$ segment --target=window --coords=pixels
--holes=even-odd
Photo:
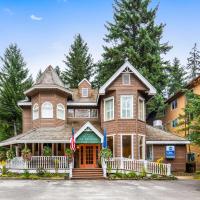
[[[44,102],[42,105],[41,109],[43,110],[41,110],[42,118],[53,118],[53,105],[49,102]]]
[[[111,151],[112,153],[113,158],[114,156],[114,136],[107,136],[107,143],[108,147]]]
[[[88,97],[88,88],[82,88],[82,97]]]
[[[39,107],[37,103],[35,104],[34,104],[32,112],[32,116],[33,120],[35,120],[39,118]]]
[[[106,99],[104,99],[104,121],[106,121],[113,120],[114,118],[114,97],[110,97]]]
[[[176,119],[172,121],[172,127],[174,128],[178,126],[178,119]]]
[[[74,109],[68,109],[67,112],[67,117],[72,118],[74,118]]]
[[[121,118],[125,119],[132,118],[133,118],[133,96],[131,95],[121,95],[121,102],[120,100],[121,106]]]
[[[145,121],[145,103],[144,99],[140,98],[139,97],[138,106],[138,118],[143,121]]]
[[[152,161],[153,161],[153,145],[147,145],[147,160]]]
[[[65,120],[65,108],[63,104],[58,104],[57,107],[57,119]]]
[[[90,116],[90,109],[75,109],[75,117],[78,118],[89,118]]]
[[[123,85],[130,85],[130,74],[126,74],[126,73],[122,75],[122,81]]]
[[[145,158],[145,136],[140,135],[139,137],[138,135],[139,139],[138,137],[139,146],[138,144],[139,150],[138,148],[139,152],[138,150],[139,154],[139,159],[140,159],[144,160]]]
[[[177,99],[175,99],[175,100],[171,102],[171,108],[172,110],[177,108]]]
[[[90,112],[90,117],[93,118],[97,118],[98,116],[98,110],[96,109],[91,109]]]
[[[122,157],[128,158],[132,158],[132,136],[130,135],[122,135]]]

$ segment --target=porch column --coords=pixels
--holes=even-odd
[[[52,143],[52,156],[54,156],[54,151],[55,147],[54,149],[55,145],[56,144]]]
[[[35,154],[35,145],[36,144],[32,143],[32,153],[33,157]]]
[[[16,157],[19,157],[19,146],[18,144],[15,148],[16,152]]]
[[[41,143],[41,154],[43,157],[43,143]]]
[[[41,144],[37,143],[38,147],[38,156],[40,156],[40,145]]]
[[[65,155],[66,143],[64,143],[64,150],[63,155]]]
[[[58,156],[58,143],[54,144],[56,145],[56,156]]]

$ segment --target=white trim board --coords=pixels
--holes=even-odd
[[[156,89],[151,85],[147,79],[140,74],[138,70],[131,65],[129,61],[126,61],[113,75],[99,90],[100,95],[101,94],[105,94],[106,88],[121,74],[125,69],[127,66],[139,79],[139,80],[143,82],[145,86],[146,85],[149,89],[149,90],[148,94],[151,95],[155,95],[156,93]]]
[[[67,102],[67,106],[97,106],[97,102],[90,102],[92,103],[88,102],[79,102],[81,103],[75,102]]]
[[[190,142],[188,141],[146,141],[146,144],[190,144]]]
[[[101,143],[103,143],[103,135],[92,125],[89,121],[83,125],[75,134],[74,137],[76,141],[76,137],[77,139],[80,134],[81,136],[81,134],[86,128],[90,128],[101,140]]]
[[[78,87],[82,82],[86,81],[90,86],[92,84],[85,78],[83,79],[79,82]]]

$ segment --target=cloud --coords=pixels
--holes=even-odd
[[[35,16],[33,13],[30,17],[31,19],[36,21],[40,21],[44,18],[36,16]]]
[[[13,15],[14,14],[12,10],[8,8],[4,8],[4,12],[8,14],[9,15]]]

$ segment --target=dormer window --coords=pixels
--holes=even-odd
[[[88,97],[88,88],[82,88],[82,97]]]
[[[130,85],[130,74],[128,73],[124,73],[122,76],[122,81],[123,85]]]

